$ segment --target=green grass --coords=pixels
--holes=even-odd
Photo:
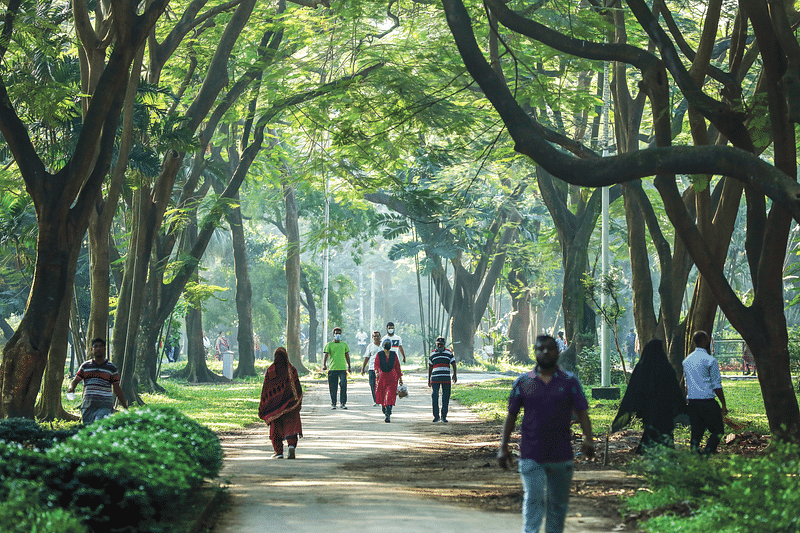
[[[451,398],[477,412],[485,420],[501,422],[506,417],[508,397],[514,378],[502,378],[479,383],[473,383],[454,386]],[[763,434],[770,433],[759,386],[756,381],[725,381],[723,387],[731,418],[738,422],[747,423],[746,429]],[[590,405],[589,413],[595,433],[600,434],[607,432],[619,408],[619,400],[595,400],[591,398],[591,389],[587,387],[585,391]],[[679,426],[676,430],[676,443],[685,443],[688,447],[689,437],[688,428]],[[625,386],[620,389],[620,397],[624,396]]]

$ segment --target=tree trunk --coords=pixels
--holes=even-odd
[[[238,364],[233,374],[233,378],[239,378],[257,375],[255,368],[255,349],[253,339],[252,304],[252,289],[249,277],[246,246],[241,211],[239,204],[239,194],[238,189],[233,198],[236,204],[229,212],[228,219],[231,231],[236,281],[236,292],[235,297],[238,320],[237,340],[238,344]]]
[[[512,301],[513,314],[508,331],[508,336],[511,341],[509,352],[511,362],[529,365],[532,361],[529,354],[528,333],[531,322],[531,294],[527,284],[527,279],[520,270],[512,269],[508,276],[508,288]]]
[[[158,322],[155,317],[156,306],[143,306],[135,348],[135,389],[137,396],[139,392],[156,393],[162,393],[166,390],[157,383],[158,363],[163,354],[163,349],[158,346],[160,333],[163,324]],[[147,284],[147,296],[146,301],[155,302],[160,300],[158,295],[161,278],[153,277]]]
[[[306,308],[309,316],[308,349],[308,360],[310,364],[317,364],[317,339],[319,323],[317,316],[317,309],[313,292],[310,287],[307,276],[301,267],[300,280],[301,287],[305,296],[304,301],[301,297],[301,301]]]
[[[287,245],[287,252],[285,272],[287,287],[287,317],[286,346],[291,364],[300,372],[307,372],[307,368],[303,365],[300,338],[300,289],[301,266],[300,247],[299,214],[294,188],[284,182],[282,187],[285,207],[285,221]]]
[[[229,382],[228,378],[215,374],[208,369],[206,362],[207,355],[202,340],[202,312],[200,308],[195,306],[189,306],[185,320],[188,340],[187,349],[187,363],[184,369],[175,374],[175,377],[185,379],[191,383]]]
[[[480,323],[473,320],[474,316],[472,302],[468,299],[457,299],[453,306],[453,311],[451,315],[450,330],[450,336],[452,340],[454,353],[459,361],[469,365],[473,365],[477,364],[474,347],[474,337]]]
[[[83,236],[70,231],[65,216],[62,222],[43,217],[39,223],[35,272],[26,311],[16,331],[4,348],[0,377],[2,381],[2,402],[0,410],[3,417],[15,417],[34,418],[36,401],[41,385],[53,336],[61,309],[70,309],[64,302],[71,300],[77,253]]]
[[[73,307],[71,298],[65,298],[61,306],[51,342],[44,374],[41,392],[36,407],[36,418],[47,421],[60,420],[79,420],[80,417],[66,412],[63,407],[61,394],[64,382],[64,370],[66,359],[69,333],[70,311]]]

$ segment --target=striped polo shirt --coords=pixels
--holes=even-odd
[[[436,350],[432,351],[429,357],[429,365],[433,367],[431,374],[431,383],[451,383],[451,379],[450,366],[456,361],[451,349],[445,348],[440,351]]]
[[[84,384],[81,409],[93,409],[107,407],[113,409],[115,401],[115,397],[113,393],[112,384],[120,382],[120,377],[116,367],[108,360],[100,364],[96,363],[93,359],[83,363],[79,368],[77,375],[83,380]]]

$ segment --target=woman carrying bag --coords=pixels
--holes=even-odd
[[[385,418],[385,422],[389,424],[392,411],[392,407],[396,404],[396,400],[398,389],[398,383],[402,384],[402,373],[399,360],[395,352],[391,351],[392,345],[388,339],[383,342],[383,351],[378,353],[375,359],[374,368],[376,375],[376,402],[381,405]]]

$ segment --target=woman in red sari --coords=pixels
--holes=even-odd
[[[297,445],[298,437],[302,437],[302,427],[299,413],[302,406],[302,389],[296,369],[289,363],[287,351],[284,347],[279,347],[274,351],[274,363],[267,369],[264,380],[259,408],[259,417],[270,425],[270,437],[274,450],[273,458],[283,458],[283,439],[288,441],[288,459],[295,459],[295,449]]]
[[[385,414],[385,422],[389,424],[392,408],[396,403],[398,383],[402,384],[402,373],[399,361],[395,352],[391,350],[392,346],[391,341],[387,340],[383,342],[383,351],[377,353],[375,360],[374,367],[376,375],[376,390],[375,392],[376,402],[382,406],[383,413]]]

